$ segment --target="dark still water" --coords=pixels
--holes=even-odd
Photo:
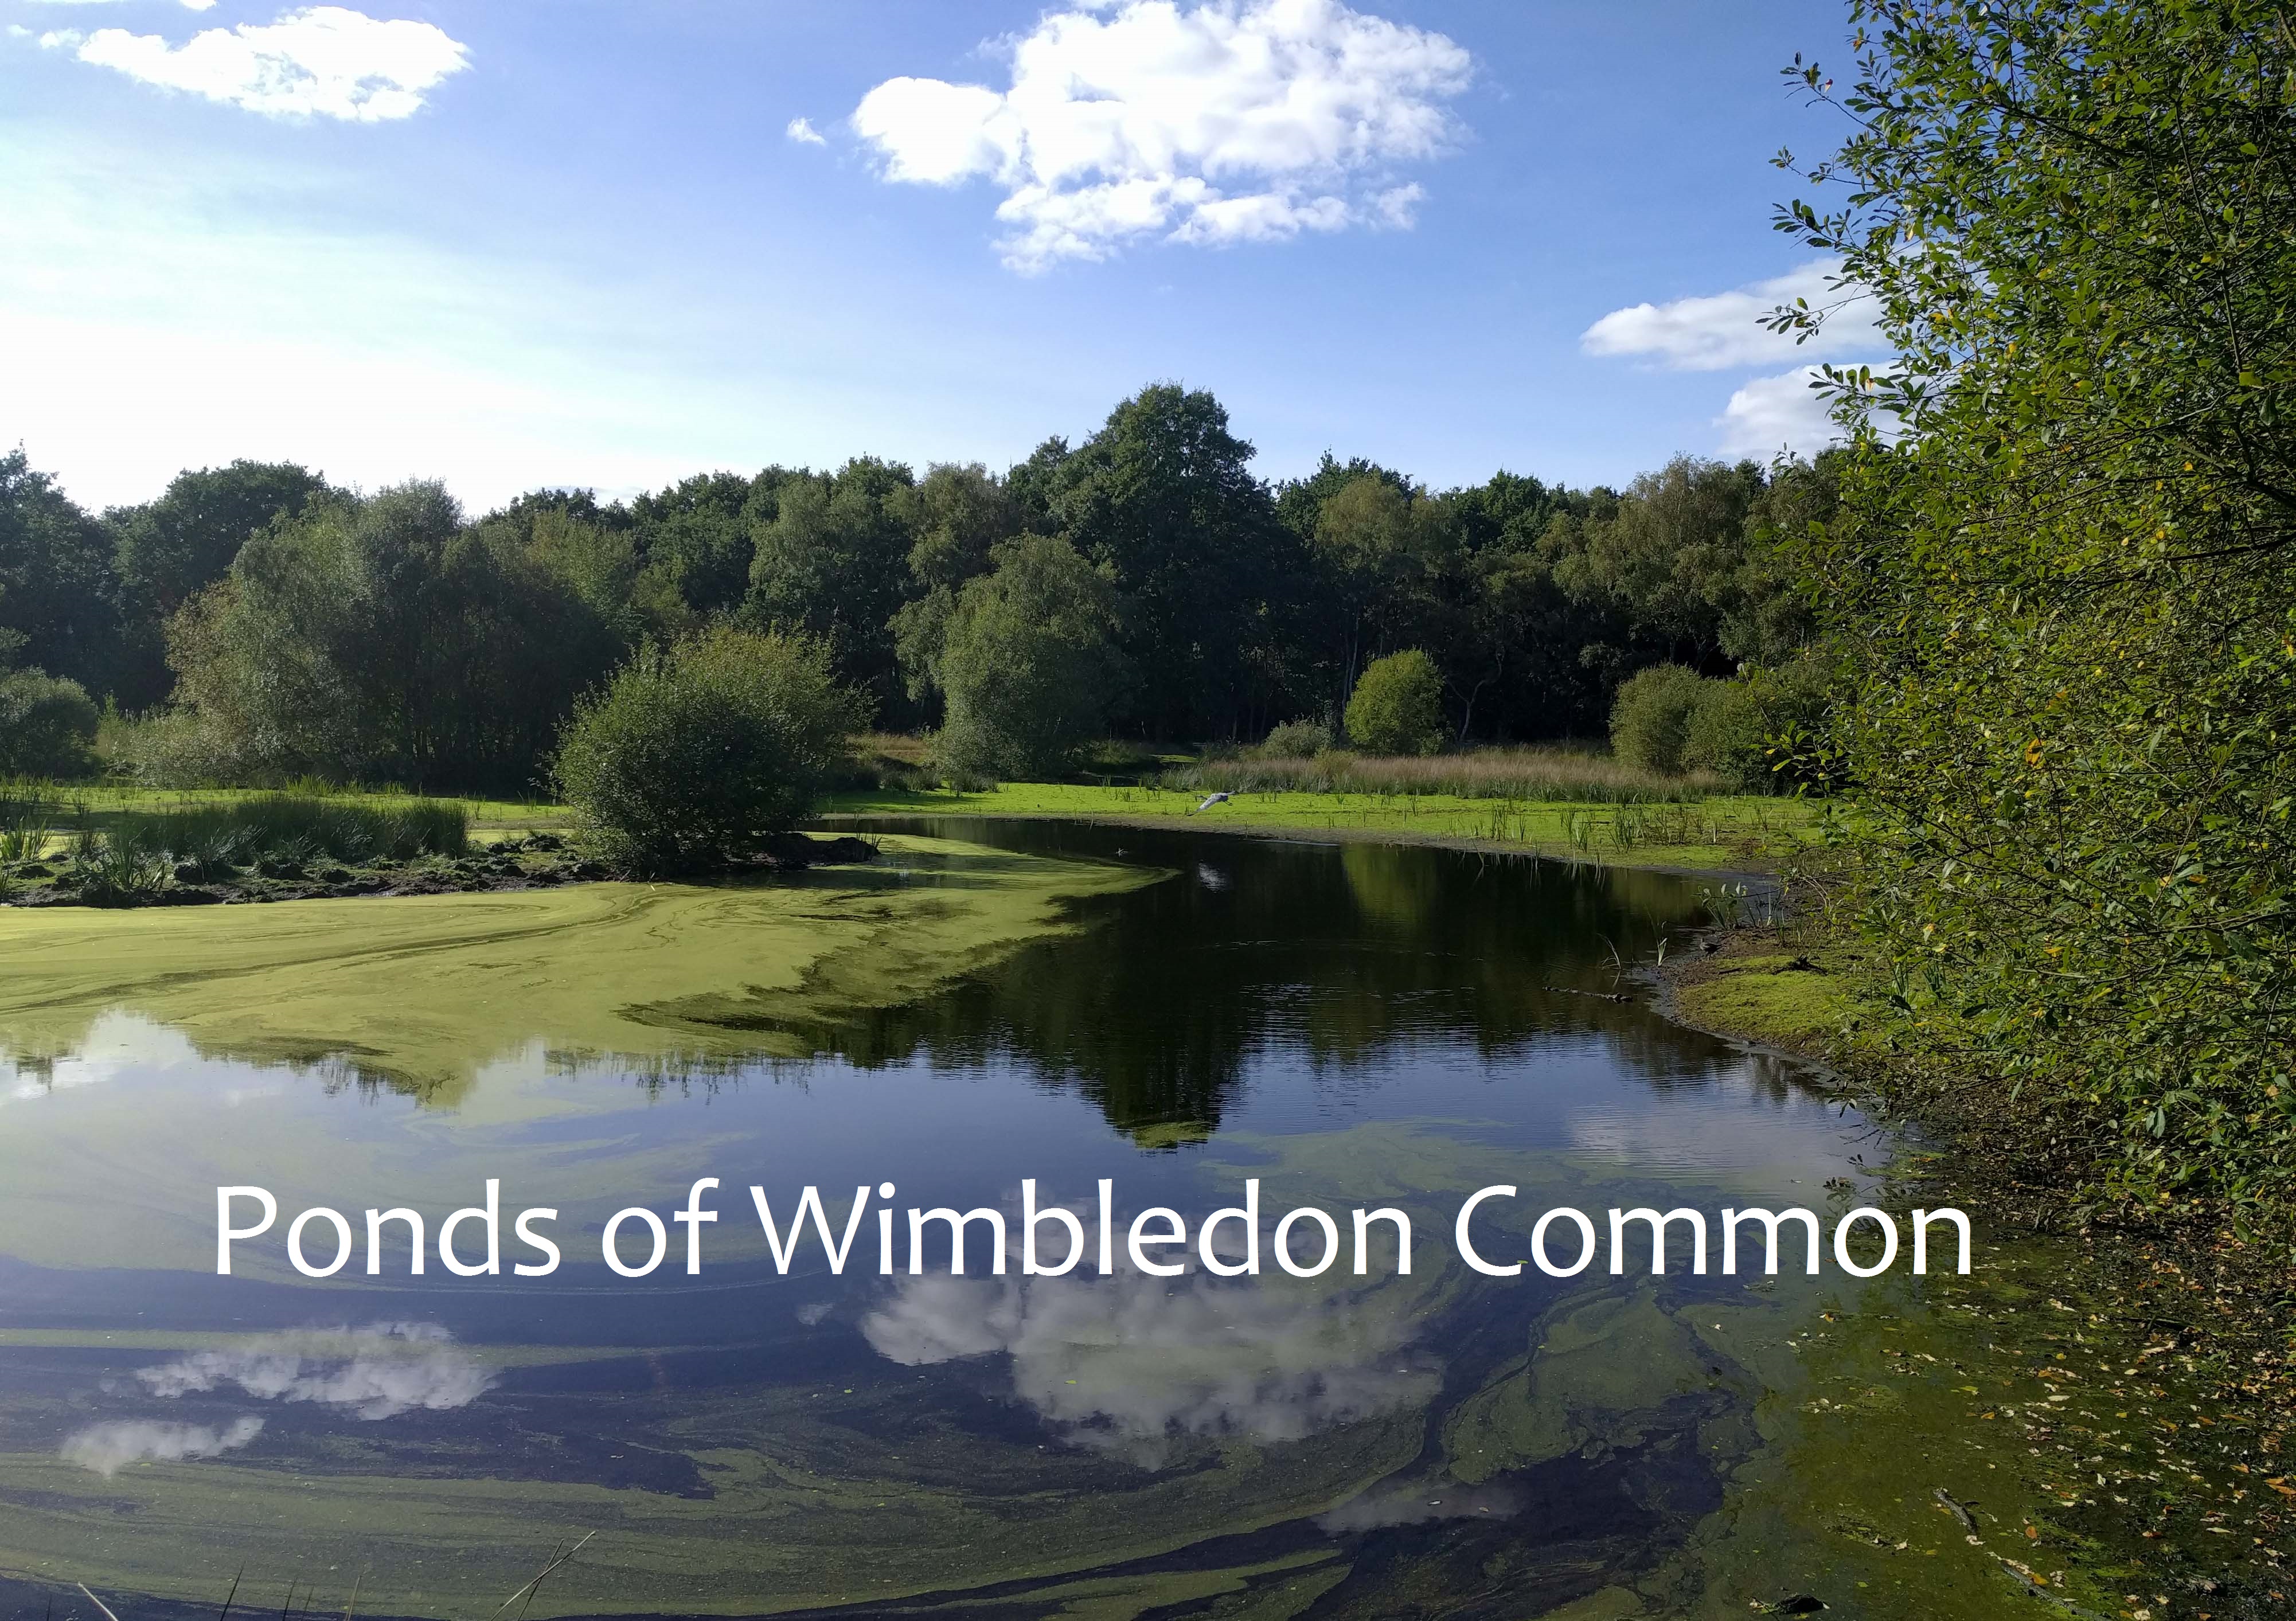
[[[560,1040],[583,1002],[614,1008],[681,937],[680,891],[645,891],[646,929],[529,999],[499,989],[523,947],[479,929],[404,1007],[360,1006],[356,977],[339,991],[343,1050],[250,1055],[156,991],[119,995],[75,1034],[0,1071],[0,1613],[92,1615],[78,1582],[130,1617],[214,1616],[234,1579],[253,1610],[377,1616],[487,1617],[578,1541],[581,1548],[503,1614],[1349,1617],[1736,1614],[1829,1568],[1772,1502],[1801,1340],[1861,1298],[1845,1276],[1714,1277],[1476,1275],[1453,1252],[1450,1217],[1474,1188],[1516,1184],[1483,1229],[1494,1258],[1520,1258],[1529,1216],[1551,1206],[1846,1206],[1863,1200],[1871,1134],[1780,1067],[1611,999],[1630,966],[1700,919],[1695,881],[1412,850],[1043,823],[889,823],[886,884],[961,885],[1023,856],[1035,872],[1136,870],[1072,903],[1073,929],[990,957],[907,1005],[787,1015],[763,992],[712,1022],[707,1053],[623,1058]],[[1116,1273],[1021,1277],[985,1275],[982,1227],[965,1276],[949,1276],[944,1236],[922,1275],[879,1274],[876,1229],[865,1221],[841,1276],[810,1236],[784,1276],[768,1253],[747,1189],[762,1186],[780,1219],[816,1184],[839,1226],[857,1186],[895,1207],[997,1208],[1017,1228],[1021,1180],[1093,1224],[1098,1182],[1113,1183]],[[1264,1231],[1299,1205],[1332,1212],[1347,1254],[1357,1207],[1403,1209],[1415,1234],[1407,1276],[1381,1226],[1366,1273],[1218,1277],[1193,1257],[1182,1276],[1147,1276],[1124,1255],[1132,1215],[1165,1205],[1195,1224],[1241,1196],[1260,1182]],[[669,1216],[714,1175],[698,1275],[672,1220],[663,1266],[637,1280],[607,1271],[596,1235],[626,1206]],[[481,1198],[501,1183],[503,1274],[448,1276],[434,1250],[439,1218]],[[406,1084],[390,1028],[477,1027],[501,1032],[452,1086]],[[313,1205],[347,1213],[356,1258],[324,1282],[290,1269],[283,1228]],[[214,1275],[216,1186],[272,1191],[281,1222]],[[381,1274],[367,1276],[365,1212],[401,1206],[424,1216],[434,1248],[424,1277],[407,1275],[405,1226],[388,1226]],[[563,1265],[523,1279],[513,1215],[547,1206]],[[824,921],[880,904],[858,880],[808,896]],[[324,1221],[304,1231],[310,1257],[336,1250]],[[644,1257],[644,1224],[625,1220],[620,1253]],[[343,929],[397,905],[349,902]]]

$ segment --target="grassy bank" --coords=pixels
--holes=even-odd
[[[1446,845],[1625,866],[1728,871],[1760,870],[1799,845],[1812,819],[1808,806],[1797,800],[1756,796],[1716,796],[1684,800],[1595,802],[1413,791],[1317,791],[1280,788],[1242,790],[1199,815],[1205,790],[1115,784],[1010,783],[978,790],[939,788],[849,790],[827,796],[819,815],[832,821],[857,816],[972,815],[1055,818],[1152,825],[1183,823],[1207,831]],[[0,790],[0,825],[7,823],[11,807],[35,807],[59,842],[76,829],[257,802],[274,796],[268,790],[166,790],[102,785]],[[544,800],[456,799],[477,844],[536,830],[562,830],[570,819],[567,808]],[[353,790],[328,794],[329,803],[385,812],[411,804],[406,794]]]
[[[1808,808],[1797,801],[1759,797],[1718,797],[1677,804],[1600,804],[1478,798],[1452,794],[1245,791],[1199,813],[1205,794],[1164,788],[1016,783],[984,790],[857,790],[832,795],[821,807],[825,817],[949,815],[1058,818],[1159,826],[1182,823],[1200,830],[1324,839],[1439,844],[1621,865],[1726,871],[1763,867],[1796,843],[1810,820]]]

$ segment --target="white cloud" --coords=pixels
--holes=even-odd
[[[263,1419],[245,1416],[221,1431],[204,1426],[144,1421],[102,1422],[78,1431],[65,1440],[59,1452],[62,1459],[109,1478],[128,1464],[144,1461],[176,1461],[215,1456],[250,1445],[264,1429]]]
[[[363,1420],[379,1420],[416,1409],[444,1412],[467,1406],[493,1385],[494,1372],[466,1352],[455,1347],[444,1330],[423,1324],[379,1324],[365,1328],[271,1335],[239,1349],[198,1353],[177,1362],[138,1371],[137,1378],[155,1396],[168,1397],[208,1392],[227,1383],[258,1399],[315,1403],[338,1408]]]
[[[1772,456],[1782,449],[1807,457],[1845,437],[1831,416],[1833,395],[1811,387],[1821,369],[1810,365],[1776,375],[1751,380],[1734,392],[1717,424],[1722,430],[1721,452],[1726,455]],[[1894,413],[1868,405],[1868,419],[1878,436],[1887,442],[1905,432],[1904,421]]]
[[[315,6],[288,12],[271,24],[203,30],[180,46],[159,37],[109,28],[96,31],[78,45],[79,60],[122,72],[139,81],[192,93],[259,113],[287,117],[324,116],[364,123],[406,118],[424,106],[423,93],[469,65],[467,48],[431,24],[408,20],[381,20],[341,6]]]
[[[1687,298],[1660,305],[1643,303],[1613,311],[1598,320],[1581,335],[1583,351],[1597,356],[1644,356],[1670,370],[1719,370],[1776,363],[1792,355],[1813,361],[1880,353],[1884,346],[1873,319],[1873,300],[1860,297],[1829,317],[1818,336],[1798,347],[1792,336],[1770,332],[1762,323],[1775,307],[1806,299],[1814,310],[1841,302],[1845,292],[1830,282],[1841,266],[1838,258],[1809,261],[1784,275],[1716,295]]]
[[[1468,52],[1446,37],[1354,11],[1337,0],[1128,0],[1050,12],[1010,47],[1009,89],[906,77],[884,81],[863,97],[851,125],[877,151],[887,180],[945,185],[982,176],[1004,188],[1002,249],[1008,266],[1034,273],[1062,258],[1103,259],[1126,242],[1152,235],[1194,244],[1275,240],[1359,225],[1408,229],[1423,189],[1396,183],[1395,166],[1440,156],[1458,133],[1443,101],[1464,90],[1472,67]]]
[[[800,143],[816,145],[825,144],[825,139],[814,127],[807,118],[801,116],[790,120],[784,131],[788,139]]]
[[[1717,424],[1722,430],[1720,450],[1725,455],[1766,458],[1784,450],[1808,456],[1840,438],[1840,430],[1830,418],[1828,398],[1809,386],[1818,374],[1816,367],[1800,367],[1784,373],[1751,380],[1734,392]]]

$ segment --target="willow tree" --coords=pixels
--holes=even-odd
[[[1807,546],[1851,702],[1833,740],[1874,815],[1866,912],[1890,947],[1904,1004],[1966,1041],[1979,1073],[2030,1087],[2120,1148],[2118,1181],[2152,1199],[2182,1183],[2241,1198],[2287,1194],[2296,1159],[2296,854],[2290,839],[2296,764],[2296,44],[2281,6],[2248,0],[1857,0],[1860,56],[1849,89],[1815,64],[1789,70],[1808,94],[1852,120],[1846,143],[1805,174],[1821,198],[1781,209],[1780,227],[1841,258],[1841,299],[1871,299],[1898,361],[1825,378],[1857,432],[1838,513]],[[1831,312],[1797,307],[1778,321],[1808,331]]]

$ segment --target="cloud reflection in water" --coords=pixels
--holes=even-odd
[[[262,1432],[264,1420],[243,1416],[221,1431],[204,1426],[149,1421],[114,1421],[93,1425],[69,1437],[59,1451],[62,1460],[109,1478],[128,1464],[145,1461],[175,1461],[214,1456],[248,1445]]]
[[[413,1410],[446,1411],[467,1406],[493,1385],[496,1374],[470,1353],[455,1346],[445,1330],[428,1324],[380,1323],[359,1329],[316,1330],[262,1337],[240,1348],[197,1353],[170,1363],[137,1371],[136,1377],[154,1396],[170,1397],[209,1392],[228,1384],[258,1399],[323,1404],[366,1420],[382,1420]]]
[[[1201,1277],[1178,1285],[1135,1276],[1111,1282],[1037,1278],[1023,1282],[942,1276],[906,1279],[860,1325],[871,1347],[895,1363],[914,1367],[1004,1352],[1010,1356],[1014,1393],[1077,1443],[1117,1453],[1147,1468],[1161,1466],[1172,1435],[1232,1436],[1267,1444],[1299,1440],[1332,1426],[1424,1403],[1438,1392],[1440,1374],[1431,1359],[1408,1350],[1416,1328],[1405,1302],[1386,1310],[1378,1296],[1324,1298],[1277,1287],[1225,1285]]]

